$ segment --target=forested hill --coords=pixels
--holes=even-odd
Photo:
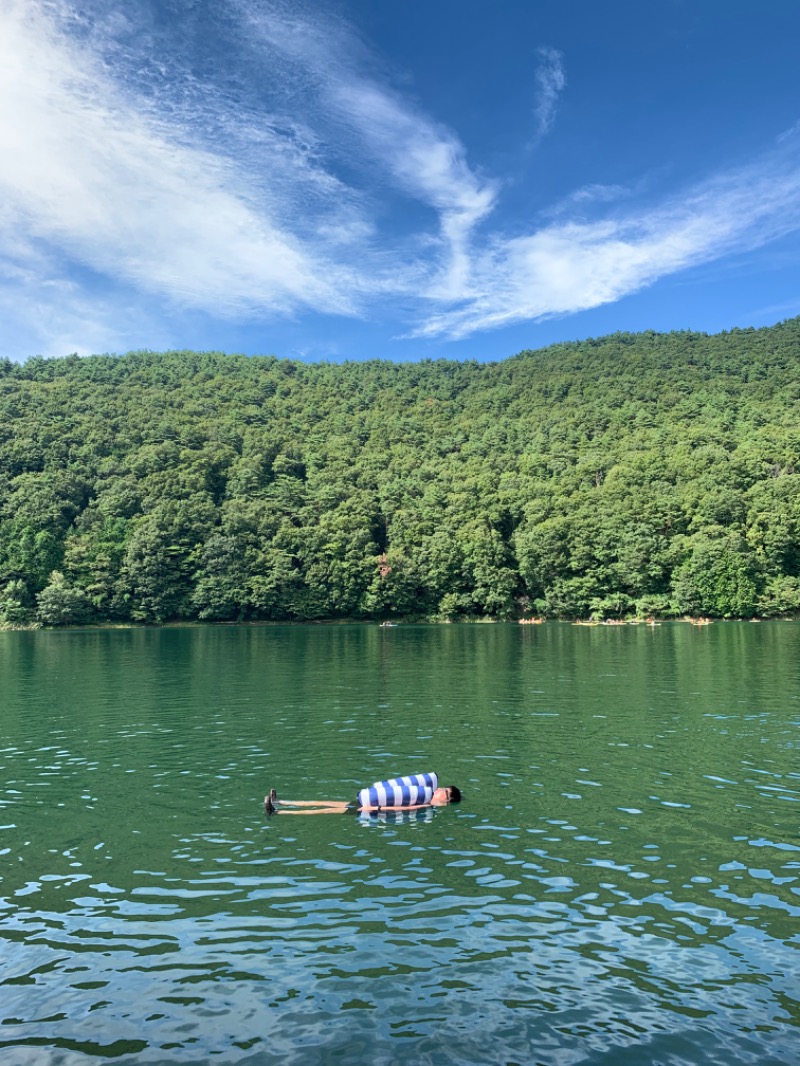
[[[769,328],[721,333],[622,334],[530,352],[493,364],[446,362],[309,365],[274,359],[187,352],[0,362],[0,623],[121,621],[514,616],[529,612],[559,618],[657,615],[770,616],[800,609],[800,318]]]

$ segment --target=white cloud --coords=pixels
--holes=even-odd
[[[239,6],[255,36],[292,61],[296,70],[305,71],[307,89],[315,100],[323,124],[332,126],[331,141],[344,142],[347,151],[371,165],[404,194],[428,206],[438,214],[442,262],[432,279],[430,269],[425,271],[424,289],[442,299],[456,298],[468,280],[470,264],[469,243],[474,226],[490,213],[496,202],[498,183],[477,177],[467,164],[465,149],[453,132],[436,122],[366,71],[371,60],[357,40],[345,29],[318,15],[315,22],[288,15],[274,5],[253,4],[251,0],[239,0]]]
[[[494,239],[489,248],[478,255],[473,270],[474,284],[461,307],[432,314],[415,333],[420,336],[444,335],[454,338],[524,320],[534,320],[590,309],[634,293],[657,279],[735,251],[756,247],[800,228],[800,167],[796,160],[772,155],[757,165],[716,179],[665,205],[598,222],[563,222],[547,226],[528,236]]]
[[[552,47],[542,47],[537,50],[538,62],[536,73],[537,90],[537,99],[534,111],[536,141],[540,140],[552,127],[555,117],[558,97],[566,86],[566,77],[563,65],[563,54]]]
[[[439,213],[441,234],[446,248],[445,267],[431,292],[441,299],[457,297],[469,278],[469,243],[473,228],[493,209],[496,193],[494,184],[477,180],[467,166],[462,147],[455,137],[416,114],[396,98],[374,85],[355,82],[342,82],[333,87],[337,104],[358,124],[359,132],[401,188]]]
[[[618,185],[589,184],[578,189],[570,196],[568,202],[573,204],[600,203],[609,203],[626,197],[631,194],[631,190],[624,186]]]
[[[788,318],[800,315],[800,292],[796,298],[790,301],[759,307],[749,312],[749,318],[753,324],[765,321],[775,321],[776,318]]]
[[[617,184],[591,183],[580,187],[567,194],[564,198],[548,206],[540,212],[540,217],[553,219],[566,216],[583,217],[599,205],[610,205],[616,202],[632,198],[636,192],[642,192],[645,183],[639,183],[634,188]]]
[[[708,182],[667,203],[636,207],[646,189],[588,183],[554,206],[541,226],[509,234],[490,224],[500,213],[502,183],[471,166],[462,139],[392,85],[392,78],[349,26],[298,0],[128,0],[122,11],[114,0],[83,0],[79,13],[64,0],[5,0],[0,7],[0,308],[7,354],[96,350],[174,343],[170,325],[191,311],[233,320],[315,312],[376,317],[417,314],[414,336],[454,338],[516,322],[572,313],[621,298],[679,270],[760,244],[800,227],[800,173],[797,138],[789,130],[775,151],[750,168]],[[538,52],[536,122],[538,138],[551,129],[565,80],[561,53],[546,47]],[[168,7],[173,20],[157,18]]]
[[[192,144],[190,133],[147,112],[111,78],[102,57],[68,33],[42,5],[8,0],[0,15],[0,253],[11,267],[31,256],[33,246],[52,247],[80,266],[135,286],[136,290],[162,295],[179,306],[198,306],[217,314],[238,314],[255,308],[286,313],[300,306],[351,314],[362,286],[372,287],[350,267],[329,263],[323,248],[312,248],[271,213],[281,209],[280,190],[259,202],[258,193],[225,156]],[[290,165],[295,181],[328,185],[328,198],[337,191],[336,183],[307,164]],[[329,225],[337,211],[327,210]]]
[[[142,3],[131,3],[124,17],[101,0],[86,5],[80,18],[66,2],[10,0],[0,13],[0,252],[9,268],[32,242],[48,268],[66,270],[65,283],[78,267],[162,299],[166,308],[197,308],[217,316],[288,314],[309,309],[346,315],[359,313],[367,296],[423,290],[447,298],[468,283],[470,232],[494,205],[495,185],[472,175],[459,139],[361,71],[368,61],[350,31],[324,19],[304,20],[275,5],[228,0],[225,45],[236,44],[253,86],[243,91],[210,74],[204,81],[191,71],[198,57],[181,55],[182,42],[155,30]],[[376,226],[370,211],[376,172],[406,196],[430,207],[439,230],[417,241],[413,254],[378,248]],[[356,179],[367,170],[361,188],[335,175],[336,165]],[[55,286],[44,270],[42,285],[66,294],[72,285]],[[341,155],[350,146],[351,156],[343,166]]]
[[[800,119],[790,127],[778,135],[777,142],[782,143],[800,137]]]

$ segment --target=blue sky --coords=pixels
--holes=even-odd
[[[322,359],[502,358],[523,349],[621,330],[718,329],[771,323],[800,313],[800,7],[794,0],[403,0],[79,0],[4,0],[0,11],[0,354],[9,357],[184,347]]]

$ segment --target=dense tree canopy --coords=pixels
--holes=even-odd
[[[492,616],[506,618],[532,612],[556,618],[699,614],[726,617],[772,616],[800,611],[800,318],[770,328],[722,333],[621,334],[553,347],[490,364],[448,362],[320,364],[187,351],[0,363],[0,624],[70,624],[103,621],[221,620]]]

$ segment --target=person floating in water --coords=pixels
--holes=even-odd
[[[409,810],[447,805],[461,800],[461,792],[455,785],[439,787],[437,775],[433,773],[425,773],[387,780],[360,790],[354,804],[347,801],[327,801],[279,800],[275,788],[271,789],[264,802],[266,814],[338,814],[353,811],[368,813],[375,812]]]

